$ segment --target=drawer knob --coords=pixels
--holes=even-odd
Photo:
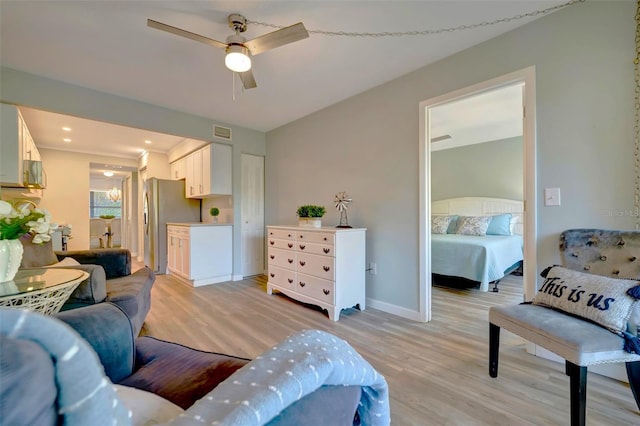
[[[293,263],[293,259],[288,259],[288,261],[291,265]]]
[[[291,234],[288,234],[289,239],[291,236]]]
[[[275,274],[274,273],[270,273],[270,277],[273,278],[275,277]]]
[[[305,266],[306,262],[305,261],[301,261],[299,262],[301,266]]]
[[[329,295],[330,294],[330,290],[326,289],[323,289],[323,293],[326,295]]]
[[[292,243],[288,243],[288,247],[291,248],[293,248],[293,244]]]
[[[272,260],[276,257],[273,255],[268,256],[271,258],[269,259],[273,259]]]
[[[272,245],[274,245],[275,242],[272,240],[271,240],[268,242]]]
[[[273,235],[273,232],[268,233],[271,235]]]
[[[300,287],[303,287],[307,284],[304,282],[300,281],[299,283]]]
[[[293,279],[289,278],[288,281],[290,284],[293,283]]]
[[[299,235],[299,238],[302,239],[303,239],[303,235]]]
[[[327,272],[331,269],[330,268],[329,266],[323,266],[324,271]]]
[[[323,248],[324,253],[327,254],[331,251],[330,250],[329,248]]]
[[[303,244],[299,245],[299,248],[302,250],[304,250],[306,246],[307,245],[301,245]]]
[[[327,237],[324,237],[323,240],[326,241],[327,241]]]

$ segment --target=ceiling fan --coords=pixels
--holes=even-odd
[[[301,22],[263,35],[247,41],[241,34],[247,30],[247,19],[239,14],[229,14],[228,19],[229,26],[234,30],[235,34],[228,36],[225,43],[201,35],[150,19],[147,20],[147,26],[161,30],[226,50],[225,64],[230,70],[237,72],[245,89],[249,89],[257,87],[251,68],[251,57],[272,49],[309,37],[309,33]]]

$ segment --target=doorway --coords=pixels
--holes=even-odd
[[[524,218],[523,232],[524,248],[524,267],[523,274],[524,296],[525,300],[531,300],[536,290],[536,243],[535,214],[536,210],[535,161],[535,68],[531,67],[421,102],[419,106],[420,116],[419,142],[420,166],[420,245],[420,320],[431,321],[431,287],[432,283],[431,246],[431,216],[432,182],[431,178],[432,164],[431,142],[436,140],[443,141],[447,138],[435,133],[432,121],[432,113],[434,109],[457,101],[501,88],[517,86],[522,86],[523,114],[522,130],[523,150],[523,173],[524,177],[523,188]]]

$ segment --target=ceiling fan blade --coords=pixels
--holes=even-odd
[[[274,31],[245,42],[244,44],[254,56],[261,53],[281,46],[290,43],[310,37],[309,34],[304,26],[302,22],[296,24]]]
[[[238,73],[241,80],[243,84],[243,87],[246,89],[256,88],[257,86],[256,82],[253,75],[252,71],[251,69],[247,71],[242,73]]]
[[[226,43],[223,43],[213,39],[172,26],[156,21],[149,19],[147,21],[147,25],[152,28],[158,29],[164,31],[209,45],[217,48],[226,49],[227,45]]]

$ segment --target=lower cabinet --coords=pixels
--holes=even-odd
[[[362,228],[340,229],[267,226],[268,274],[267,293],[271,295],[273,290],[277,290],[299,301],[319,306],[327,311],[330,318],[334,321],[338,320],[342,309],[358,306],[360,310],[365,310],[365,259],[366,229]]]
[[[194,287],[232,280],[232,225],[196,224],[175,224],[167,224],[168,273],[194,286]]]

